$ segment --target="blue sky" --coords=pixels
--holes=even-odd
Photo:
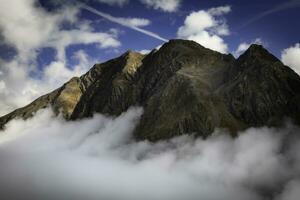
[[[223,53],[231,53],[237,57],[252,43],[262,44],[286,64],[293,68],[296,72],[300,73],[300,20],[300,0],[254,0],[250,1],[240,0],[84,0],[80,1],[38,0],[19,1],[15,0],[1,0],[0,13],[0,105],[3,109],[0,114],[26,104],[38,96],[54,89],[74,76],[78,76],[85,72],[96,62],[102,62],[120,55],[129,49],[145,53],[152,49],[157,48],[169,39],[178,38],[194,40],[204,46]]]
[[[282,50],[298,42],[300,33],[300,11],[300,1],[268,0],[263,1],[255,0],[251,1],[229,0],[200,0],[185,0],[179,1],[179,8],[172,12],[165,12],[161,9],[154,9],[138,1],[132,1],[126,2],[122,5],[116,4],[108,5],[112,3],[103,3],[96,0],[92,1],[76,1],[79,3],[84,3],[100,11],[116,17],[132,17],[149,19],[152,23],[144,29],[152,31],[168,39],[177,38],[176,32],[183,23],[187,15],[194,11],[207,10],[213,7],[223,6],[227,5],[231,7],[231,11],[224,17],[229,27],[230,35],[224,37],[225,42],[229,45],[229,53],[234,52],[240,43],[253,41],[257,38],[261,39],[265,46],[277,56],[279,57]],[[78,16],[82,20],[90,20],[95,31],[104,31],[111,28],[117,29],[120,33],[119,39],[122,44],[117,50],[111,51],[107,50],[103,51],[92,44],[86,45],[72,45],[66,50],[70,55],[75,51],[79,49],[85,50],[89,55],[97,57],[97,54],[102,61],[113,57],[129,49],[135,50],[152,49],[161,44],[163,42],[109,21],[88,11],[82,9]],[[56,3],[60,1],[42,0],[38,2],[42,8],[50,12],[55,12],[60,9],[69,4],[74,4],[75,1],[63,1],[66,3]],[[40,48],[41,53],[38,59],[41,65],[50,63],[55,52],[48,48]],[[252,19],[267,11],[269,11],[277,7],[281,7],[288,2],[294,2],[295,5],[269,14],[251,22]],[[0,52],[1,58],[11,58],[14,53],[13,49],[3,45]]]
[[[133,1],[127,2],[122,5],[116,4],[111,5],[103,3],[96,1],[76,1],[79,3],[84,3],[100,11],[116,17],[129,17],[149,19],[151,24],[143,28],[154,32],[167,39],[177,38],[176,32],[183,23],[187,15],[194,11],[207,10],[213,7],[225,6],[227,5],[231,7],[231,11],[224,17],[229,27],[230,35],[223,37],[229,48],[228,54],[234,52],[240,43],[253,41],[257,38],[261,39],[264,45],[278,57],[279,57],[282,50],[299,42],[300,28],[300,1],[270,0],[261,1],[259,0],[248,1],[232,0],[200,0],[185,0],[179,1],[179,8],[172,12],[165,12],[160,9],[154,9],[137,1]],[[117,29],[120,32],[119,39],[122,45],[113,51],[99,49],[94,44],[84,45],[72,45],[66,50],[69,55],[78,49],[82,49],[92,56],[104,60],[114,57],[129,49],[135,50],[152,49],[163,43],[158,40],[109,21],[88,11],[82,9],[78,16],[82,20],[90,20],[95,31],[104,31],[111,28]],[[57,3],[57,1],[42,0],[38,2],[45,9],[51,12],[55,12],[65,6],[75,2],[65,3]],[[55,53],[53,49],[46,48],[40,50],[41,54],[38,59],[41,65],[50,63]],[[250,23],[250,21],[264,12],[269,11],[277,7],[281,7],[288,2],[296,2],[294,6],[266,15]],[[0,53],[5,58],[13,56],[12,50],[3,52],[3,47]]]
[[[280,11],[269,14],[248,24],[247,23],[260,14],[273,9],[279,6],[286,4],[286,0],[267,0],[263,1],[259,0],[250,1],[230,0],[226,1],[222,0],[204,0],[200,1],[196,0],[190,0],[188,1],[181,1],[179,9],[173,12],[165,12],[147,7],[137,1],[132,1],[122,6],[111,6],[101,3],[90,3],[91,6],[99,10],[118,17],[132,17],[145,18],[151,20],[152,24],[145,28],[154,32],[168,39],[175,38],[177,30],[183,23],[187,15],[193,11],[204,10],[214,7],[229,5],[232,10],[225,18],[229,26],[231,34],[223,38],[228,42],[230,52],[234,51],[241,42],[248,42],[260,37],[267,47],[269,49],[279,57],[281,50],[290,46],[299,41],[300,29],[300,0],[296,5]],[[84,19],[99,21],[94,24],[95,29],[102,30],[106,28],[116,28],[124,31],[120,38],[122,45],[119,49],[124,52],[127,48],[136,50],[143,49],[151,49],[161,44],[161,41],[149,37],[105,20],[100,21],[100,17],[85,11],[81,14]]]
[[[270,51],[280,57],[281,50],[299,42],[300,28],[300,1],[293,6],[267,15],[248,24],[247,23],[257,16],[265,12],[281,6],[289,2],[285,0],[255,0],[251,1],[231,0],[190,0],[186,1],[182,0],[178,10],[173,12],[164,12],[161,10],[152,9],[137,1],[132,1],[122,6],[111,6],[101,3],[88,3],[94,8],[117,17],[132,17],[145,18],[151,20],[152,24],[144,28],[154,32],[168,39],[176,38],[177,29],[182,25],[187,15],[193,11],[206,10],[213,7],[224,6],[229,5],[232,10],[225,17],[230,29],[230,35],[223,38],[228,43],[230,52],[234,51],[241,42],[249,42],[260,37]],[[101,30],[108,28],[116,28],[124,31],[120,38],[122,44],[119,51],[126,51],[126,49],[132,49],[136,50],[143,49],[151,49],[161,44],[162,42],[105,20],[95,23],[95,29]],[[100,20],[101,18],[91,13],[85,11],[81,14],[83,18],[93,20]]]

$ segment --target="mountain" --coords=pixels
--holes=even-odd
[[[170,40],[158,50],[154,50],[146,56],[136,52],[128,51],[119,57],[100,64],[96,64],[85,74],[80,77],[75,77],[56,90],[37,99],[30,104],[0,118],[0,127],[4,128],[7,122],[15,118],[22,118],[26,119],[33,116],[36,111],[51,105],[56,114],[61,112],[66,119],[74,120],[91,116],[95,113],[102,113],[112,115],[118,115],[125,111],[131,106],[143,106],[144,112],[134,134],[138,140],[147,139],[151,141],[170,138],[182,134],[194,134],[205,137],[211,134],[215,128],[219,127],[228,129],[233,136],[239,131],[249,127],[270,126],[281,126],[286,119],[290,119],[296,124],[300,124],[300,77],[292,70],[260,45],[251,45],[247,51],[236,60],[231,54],[227,55],[207,49],[195,42],[184,40]]]

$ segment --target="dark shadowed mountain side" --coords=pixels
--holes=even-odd
[[[192,41],[180,40],[171,40],[158,50],[154,50],[146,56],[135,52],[129,51],[119,57],[101,64],[97,64],[81,77],[72,79],[60,88],[39,98],[27,106],[16,110],[11,113],[0,118],[0,127],[4,128],[8,121],[15,118],[27,118],[33,116],[35,112],[50,105],[56,113],[61,112],[66,119],[73,120],[91,116],[95,113],[101,113],[113,115],[118,115],[125,111],[131,106],[143,106],[144,112],[134,134],[137,139],[147,139],[153,141],[169,138],[180,134],[193,133],[205,137],[212,133],[215,128],[220,127],[229,129],[232,134],[236,134],[240,130],[250,127],[266,126],[281,126],[287,118],[300,125],[300,77],[292,70],[271,54],[260,45],[253,45],[242,55],[237,60],[231,55],[225,55],[206,48]]]

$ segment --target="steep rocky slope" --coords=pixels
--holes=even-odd
[[[294,123],[300,124],[300,77],[288,67],[283,64],[260,45],[252,45],[243,55],[236,59],[231,55],[225,55],[205,48],[195,42],[183,40],[171,40],[158,50],[154,50],[146,56],[135,52],[129,51],[117,58],[101,64],[96,64],[89,72],[78,78],[73,78],[60,88],[39,98],[27,106],[0,118],[0,125],[2,129],[9,120],[18,117],[27,118],[32,116],[37,110],[51,105],[56,113],[61,112],[66,119],[73,120],[92,116],[95,112],[113,115],[118,115],[135,105],[144,107],[144,113],[134,133],[137,139],[148,139],[152,141],[169,138],[179,134],[192,133],[206,137],[217,127],[228,128],[232,134],[247,127],[268,125],[273,126],[280,126],[286,118],[292,119]]]

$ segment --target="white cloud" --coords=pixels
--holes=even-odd
[[[212,15],[210,15],[207,11],[201,10],[202,11],[194,12],[190,13],[186,18],[184,22],[184,26],[181,26],[178,31],[178,35],[182,36],[183,37],[188,37],[188,36],[197,34],[200,32],[204,31],[205,29],[213,27],[215,24],[215,20]]]
[[[142,3],[146,5],[155,9],[161,10],[167,12],[172,12],[177,11],[178,7],[179,8],[181,1],[182,0],[140,0]]]
[[[0,62],[0,68],[3,74],[0,77],[1,85],[6,88],[0,91],[0,116],[13,110],[29,103],[36,98],[60,86],[72,77],[81,75],[85,72],[98,61],[90,58],[83,51],[75,52],[75,59],[79,60],[78,64],[70,68],[66,66],[65,49],[69,44],[80,43],[86,44],[90,41],[99,40],[103,40],[100,47],[105,47],[106,44],[111,46],[114,40],[110,40],[111,37],[105,34],[96,34],[83,31],[69,31],[70,34],[62,32],[58,35],[64,34],[68,37],[61,36],[50,45],[48,45],[57,49],[57,59],[53,60],[48,66],[43,66],[42,72],[39,72],[39,78],[32,76],[31,73],[37,73],[38,69],[35,61],[35,57],[26,57],[19,55],[11,61],[5,62],[4,61]],[[84,36],[90,36],[85,39]],[[70,40],[67,39],[71,36]]]
[[[6,114],[19,107],[24,106],[29,103],[36,98],[61,86],[65,82],[71,78],[75,76],[79,76],[86,72],[91,66],[98,61],[90,58],[83,51],[79,51],[74,53],[74,59],[78,59],[78,64],[72,67],[72,69],[68,68],[64,60],[54,60],[48,65],[44,67],[40,74],[40,78],[35,78],[30,75],[31,71],[30,68],[36,68],[28,66],[28,62],[23,62],[20,59],[16,59],[10,62],[6,62],[0,63],[0,66],[3,71],[3,75],[0,76],[0,84],[3,88],[3,90],[0,90],[0,115]],[[31,64],[36,65],[36,62]]]
[[[95,44],[100,48],[114,48],[122,45],[118,39],[118,31],[95,32],[87,21],[81,21],[77,16],[79,9],[78,7],[67,6],[60,10],[54,13],[48,12],[42,8],[38,7],[35,0],[22,1],[14,0],[8,1],[0,0],[1,5],[0,10],[0,29],[5,43],[13,47],[17,50],[17,54],[12,61],[0,61],[0,69],[1,73],[0,78],[1,88],[6,88],[0,91],[0,116],[17,108],[25,105],[37,97],[58,87],[73,76],[77,76],[84,72],[95,63],[79,62],[78,66],[75,66],[71,69],[66,66],[65,48],[72,44]],[[50,47],[55,49],[57,53],[56,59],[52,61],[49,65],[42,69],[37,66],[36,59],[39,49],[45,47]],[[61,24],[65,22],[70,23],[75,28],[68,30],[60,30]],[[146,24],[146,21],[139,21],[134,23]],[[31,74],[39,74],[38,78]]]
[[[209,13],[214,16],[218,16],[229,13],[231,11],[231,7],[229,6],[219,6],[221,7],[217,7],[209,9],[208,12]]]
[[[295,44],[295,45],[283,50],[281,54],[281,59],[284,64],[289,66],[290,67],[297,73],[300,75],[300,45],[299,43]]]
[[[60,31],[57,33],[51,36],[49,36],[49,40],[46,44],[45,46],[56,48],[57,52],[57,58],[60,60],[65,60],[65,48],[68,46],[72,44],[91,44],[93,43],[98,44],[99,47],[104,48],[114,47],[118,47],[122,44],[116,39],[118,35],[114,35],[116,34],[110,32],[106,33],[100,32],[93,32],[90,30],[78,29],[76,30]]]
[[[203,31],[199,33],[194,35],[190,35],[187,39],[192,40],[197,42],[205,47],[209,48],[213,50],[218,51],[222,53],[227,53],[228,48],[227,45],[222,38],[216,35],[212,35],[205,31]]]
[[[186,39],[193,40],[206,47],[220,52],[225,54],[228,50],[227,45],[221,37],[221,36],[229,34],[229,29],[226,23],[225,19],[222,18],[222,15],[226,14],[232,10],[229,6],[224,6],[222,7],[218,7],[207,10],[202,10],[195,12],[190,13],[185,19],[184,25],[179,28],[177,33],[177,37]]]
[[[249,48],[251,44],[263,44],[262,40],[260,38],[256,38],[256,39],[249,43],[244,42],[240,44],[239,44],[238,48],[232,53],[236,56],[239,56],[240,55]]]
[[[88,25],[80,22],[77,17],[79,9],[75,7],[66,7],[62,10],[56,13],[48,13],[41,8],[35,7],[35,0],[22,1],[12,0],[3,2],[0,11],[0,28],[5,41],[17,48],[20,57],[29,58],[29,55],[34,55],[34,51],[38,48],[43,47],[51,47],[56,48],[59,43],[59,50],[64,49],[68,45],[72,43],[98,43],[104,47],[116,47],[121,43],[107,33],[94,33],[91,28],[87,28]],[[72,23],[76,22],[77,30],[64,31],[60,30],[60,24],[65,21]]]
[[[80,51],[75,52],[73,56],[73,58],[77,60],[78,64],[72,67],[72,69],[66,67],[64,62],[60,61],[55,61],[51,62],[48,66],[45,67],[42,80],[44,84],[51,85],[52,88],[57,87],[58,87],[63,83],[67,81],[72,77],[76,76],[78,77],[85,73],[93,64],[97,62],[97,61],[91,59],[83,50],[78,50]]]
[[[55,117],[50,110],[39,111],[35,117],[26,121],[14,120],[9,123],[4,131],[0,131],[0,158],[1,162],[0,175],[0,192],[3,196],[19,194],[22,200],[30,194],[39,199],[83,199],[111,199],[136,200],[140,199],[151,200],[179,200],[183,199],[194,200],[203,199],[226,200],[238,199],[253,200],[262,200],[269,196],[277,200],[297,200],[299,193],[299,185],[300,165],[298,128],[294,127],[283,129],[261,128],[252,128],[242,132],[237,138],[232,138],[223,130],[216,130],[214,134],[204,140],[186,135],[169,140],[152,143],[145,141],[136,142],[132,138],[132,132],[142,113],[142,108],[132,108],[117,118],[104,116],[97,114],[92,118],[68,122],[59,117]],[[10,199],[19,200],[15,197]]]

